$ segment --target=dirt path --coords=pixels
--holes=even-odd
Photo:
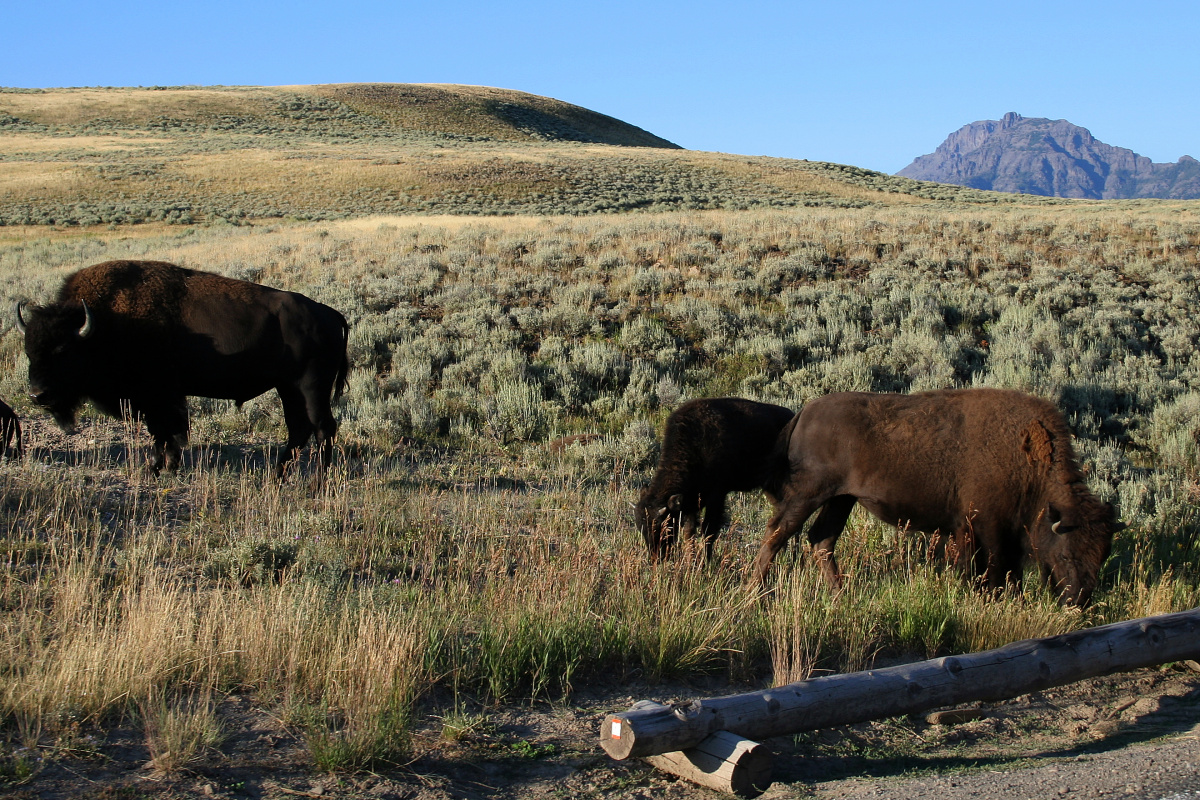
[[[714,682],[687,686],[638,686],[580,691],[567,704],[508,707],[459,715],[460,733],[447,739],[443,722],[432,715],[414,743],[414,760],[404,767],[333,775],[314,772],[300,736],[245,697],[227,696],[219,708],[228,735],[220,748],[186,770],[163,776],[149,768],[144,736],[133,726],[104,731],[75,731],[39,748],[31,775],[22,780],[14,774],[14,757],[0,764],[0,795],[25,800],[141,800],[151,798],[378,798],[382,800],[457,800],[461,798],[566,798],[714,800],[720,795],[656,771],[641,762],[614,763],[597,746],[599,724],[606,714],[642,699],[672,700],[737,691]],[[901,718],[768,740],[774,755],[775,781],[764,798],[989,798],[993,800],[1071,797],[1200,799],[1200,674],[1180,665],[1091,680],[1001,703],[978,705],[979,718],[956,726],[933,725],[920,718]]]
[[[1150,745],[1134,745],[1107,752],[1098,752],[1007,771],[989,769],[954,775],[938,775],[896,780],[847,780],[818,783],[812,787],[812,796],[819,798],[868,798],[885,797],[891,800],[914,800],[918,798],[1025,800],[1029,798],[1084,798],[1111,797],[1156,799],[1161,798],[1200,798],[1200,731],[1199,727],[1187,735]],[[785,790],[765,796],[786,797],[805,796]]]

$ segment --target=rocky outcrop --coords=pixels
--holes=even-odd
[[[951,134],[932,154],[921,156],[897,174],[903,177],[1005,192],[1092,199],[1147,198],[1200,199],[1200,162],[1186,155],[1175,163],[1157,163],[1128,149],[1111,146],[1094,138],[1090,131],[1064,120],[1029,118],[1010,112],[1001,119],[970,123]]]

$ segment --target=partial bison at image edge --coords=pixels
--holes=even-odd
[[[1017,391],[974,387],[912,394],[836,393],[809,402],[779,437],[787,453],[772,516],[755,562],[755,575],[763,582],[775,556],[816,510],[821,510],[806,534],[826,581],[836,589],[842,580],[832,551],[855,502],[886,523],[943,535],[948,559],[992,592],[1020,584],[1022,564],[1028,555],[1039,565],[1042,577],[1064,604],[1086,606],[1097,584],[1100,568],[1110,553],[1113,535],[1124,528],[1113,506],[1091,494],[1080,471],[1065,420],[1052,403]]]
[[[340,312],[300,294],[156,261],[119,260],[83,268],[66,278],[55,302],[42,306],[16,305],[17,326],[24,335],[32,400],[50,412],[61,428],[73,430],[78,409],[86,400],[107,415],[119,418],[127,411],[144,421],[154,441],[153,470],[176,469],[188,434],[187,396],[229,399],[239,404],[275,388],[282,402],[288,431],[287,445],[277,461],[279,474],[314,435],[322,471],[330,463],[336,426],[330,402],[343,392],[348,370],[347,350],[348,324]]]
[[[711,555],[712,544],[725,522],[725,497],[730,492],[760,489],[769,475],[775,472],[770,460],[780,432],[793,417],[793,412],[785,407],[739,398],[696,398],[684,403],[671,413],[665,424],[659,462],[651,482],[642,492],[635,506],[635,521],[653,558],[664,556],[681,533],[684,538],[695,536],[698,524],[707,555]],[[702,508],[705,514],[702,523],[698,521]]]

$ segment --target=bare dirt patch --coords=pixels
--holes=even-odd
[[[745,690],[713,681],[691,685],[583,688],[566,702],[451,711],[430,706],[415,737],[409,763],[338,774],[324,774],[313,768],[302,733],[246,695],[225,695],[217,709],[227,735],[220,746],[191,767],[167,776],[154,771],[141,727],[132,720],[105,730],[74,727],[32,750],[12,749],[0,767],[0,786],[20,800],[99,798],[402,798],[410,800],[461,798],[573,797],[618,798],[670,797],[697,800],[719,796],[634,761],[615,763],[598,748],[598,728],[605,714],[646,698],[666,701]],[[969,797],[1188,797],[1200,794],[1200,675],[1185,665],[1171,666],[1096,679],[999,703],[977,705],[978,719],[957,725],[931,725],[922,717],[900,718],[767,740],[774,755],[775,782],[764,797],[866,798]]]

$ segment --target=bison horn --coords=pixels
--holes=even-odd
[[[81,338],[86,338],[91,334],[93,326],[93,317],[85,301],[80,301],[85,315],[85,320],[83,326],[79,329],[78,336]]]
[[[1053,533],[1058,534],[1059,532],[1059,527],[1062,521],[1056,521],[1050,526]]]
[[[23,336],[27,330],[27,326],[23,318],[22,311],[22,307],[25,301],[18,301],[15,305],[16,327]]]

